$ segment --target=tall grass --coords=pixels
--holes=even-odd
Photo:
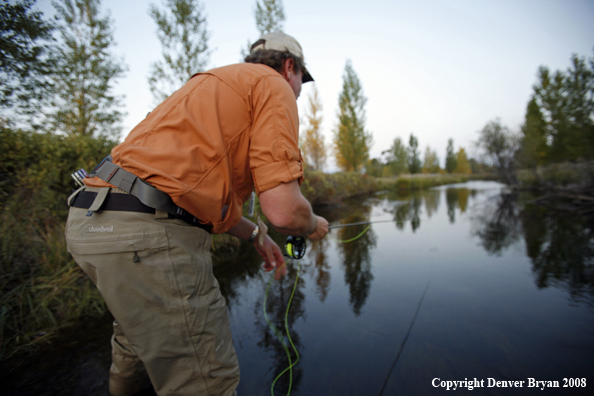
[[[0,299],[0,343],[2,347],[0,359],[5,359],[20,349],[28,350],[47,340],[62,327],[73,323],[84,315],[105,313],[105,303],[94,286],[72,259],[66,249],[63,224],[48,224],[43,230],[36,227],[25,227],[28,233],[35,228],[34,234],[29,234],[33,248],[32,256],[36,263],[28,268],[22,267],[11,273],[3,273],[1,287],[3,293]]]

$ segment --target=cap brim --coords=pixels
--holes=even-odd
[[[304,68],[303,72],[302,83],[306,83],[309,82],[314,81],[313,77],[311,75],[308,71],[308,70]]]

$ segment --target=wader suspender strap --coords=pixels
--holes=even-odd
[[[184,215],[186,211],[175,204],[167,194],[157,189],[144,181],[135,175],[119,167],[111,162],[111,156],[107,156],[88,177],[96,176],[105,181],[136,197],[144,204],[152,208],[166,212],[170,214],[179,216]]]

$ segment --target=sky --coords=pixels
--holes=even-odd
[[[337,122],[338,103],[346,60],[350,59],[368,100],[366,129],[374,136],[369,158],[380,158],[398,136],[407,144],[411,133],[417,137],[421,154],[429,147],[437,152],[443,168],[448,138],[454,139],[455,151],[462,147],[472,156],[479,131],[491,120],[498,119],[513,131],[518,131],[536,82],[538,67],[545,66],[552,70],[567,70],[572,54],[589,58],[594,57],[594,0],[368,0],[364,1],[284,0],[285,20],[284,31],[297,39],[303,48],[306,64],[315,81],[323,107],[322,133],[330,147]],[[148,14],[149,3],[164,4],[164,0],[102,0],[102,10],[114,20],[115,56],[122,57],[129,70],[114,88],[114,93],[125,96],[125,116],[121,140],[155,105],[147,80],[151,63],[162,59],[161,45],[156,36],[156,25]],[[242,48],[259,37],[254,18],[255,0],[200,0],[206,14],[212,52],[208,69],[240,62]],[[302,120],[313,84],[306,83],[297,104]],[[54,14],[50,0],[38,0],[38,8],[48,15]],[[331,158],[325,170],[337,170]]]

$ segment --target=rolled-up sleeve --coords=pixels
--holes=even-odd
[[[280,75],[263,77],[254,87],[251,95],[252,125],[249,151],[250,165],[257,194],[275,187],[280,184],[298,180],[300,184],[303,180],[303,170],[301,154],[298,147],[299,135],[299,124],[298,111],[295,96],[288,83]]]

